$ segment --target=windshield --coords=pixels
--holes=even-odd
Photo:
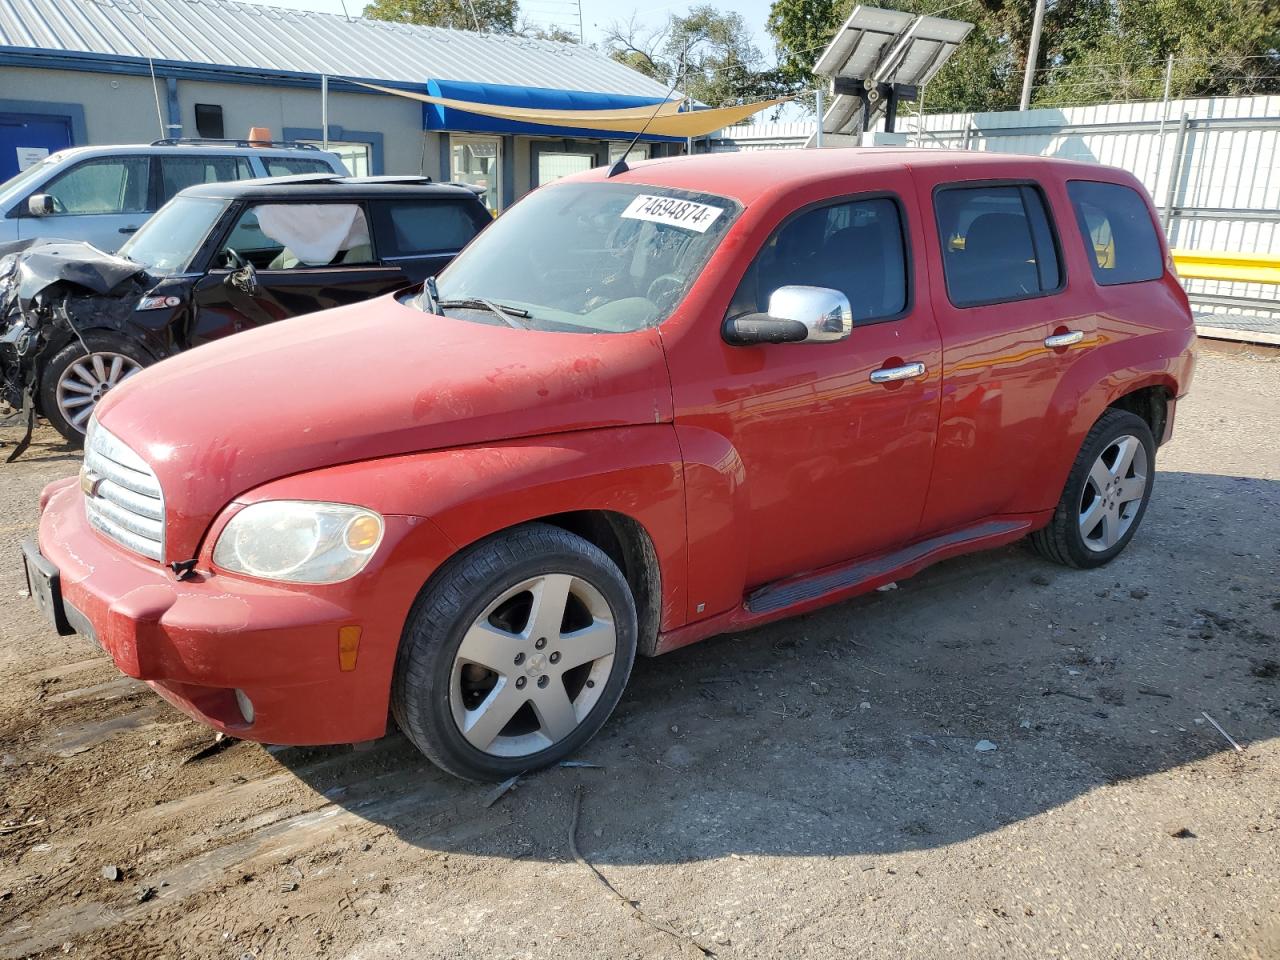
[[[39,179],[59,164],[61,158],[58,153],[44,158],[28,167],[0,185],[0,196],[6,196],[20,193],[29,184]]]
[[[118,253],[144,266],[151,275],[166,276],[186,271],[225,207],[227,201],[179,196],[167,203],[136,232],[120,249]]]
[[[681,301],[741,207],[734,201],[720,196],[642,185],[590,182],[561,184],[536,190],[482,232],[436,280],[443,313],[479,322],[502,324],[504,319],[477,301],[486,300],[529,313],[522,324],[533,329],[590,332],[626,332],[653,326],[664,320]]]

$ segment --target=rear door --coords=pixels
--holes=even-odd
[[[37,191],[52,197],[53,213],[35,218],[23,210],[19,230],[19,238],[50,237],[87,241],[106,252],[113,252],[144,223],[154,209],[150,202],[150,158],[145,156],[114,155],[83,160],[71,164]]]
[[[354,303],[394,290],[405,281],[397,267],[380,264],[368,224],[368,214],[362,202],[338,200],[321,203],[282,203],[274,200],[242,206],[215,253],[208,274],[197,283],[194,294],[195,318],[188,347],[256,326],[315,311]]]
[[[463,198],[402,198],[373,199],[369,205],[382,263],[398,267],[411,282],[437,274],[492,218],[479,203]]]
[[[943,389],[934,473],[920,533],[935,533],[993,515],[1041,509],[1041,492],[1028,486],[1040,453],[1053,439],[1047,436],[1047,416],[1070,353],[1091,347],[1096,319],[1087,311],[1075,311],[1048,193],[1061,187],[1032,180],[933,182],[920,179],[920,202],[934,213],[928,239],[929,259],[943,268],[931,272],[932,299],[943,340]]]

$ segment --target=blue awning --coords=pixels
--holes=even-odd
[[[456,81],[428,80],[427,95],[495,105],[554,110],[609,110],[651,105],[655,107],[664,100],[659,98]],[[585,128],[549,126],[480,115],[435,104],[423,104],[424,129],[464,132],[481,132],[619,140],[630,140],[630,135],[612,131],[602,131]],[[645,135],[642,140],[660,142],[681,142],[679,138]]]

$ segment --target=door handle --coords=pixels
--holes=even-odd
[[[1084,338],[1084,333],[1081,331],[1069,331],[1065,333],[1052,335],[1044,339],[1044,347],[1051,349],[1055,349],[1067,347],[1081,342]]]
[[[136,232],[139,228],[138,226],[127,226],[119,228],[118,232],[122,234],[132,234]]]
[[[871,372],[869,378],[872,383],[880,384],[913,379],[925,376],[926,368],[924,362],[911,362],[898,367],[882,368]]]

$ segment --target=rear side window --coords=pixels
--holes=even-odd
[[[1038,297],[1058,290],[1062,284],[1061,261],[1043,197],[1038,189],[1026,184],[965,187],[948,187],[937,191],[934,200],[948,295],[955,306],[971,306]]]
[[[298,175],[316,173],[334,173],[328,163],[320,159],[289,157],[264,157],[262,159],[270,177]]]
[[[903,222],[898,204],[889,197],[851,200],[809,210],[789,219],[770,236],[748,269],[731,302],[729,316],[766,312],[771,294],[781,286],[804,285],[830,288],[843,292],[849,300],[855,325],[896,317],[906,309],[908,298],[907,261]]]
[[[1159,279],[1165,271],[1159,242],[1146,202],[1135,190],[1122,185],[1089,181],[1069,181],[1068,192],[1095,280],[1099,285],[1113,285]]]
[[[166,202],[181,190],[194,185],[253,178],[254,174],[247,159],[233,156],[182,156],[178,157],[163,157],[159,159],[161,178],[162,202]]]
[[[384,256],[400,257],[457,252],[477,234],[489,217],[477,204],[449,200],[439,201],[398,200],[373,203],[373,212]]]

